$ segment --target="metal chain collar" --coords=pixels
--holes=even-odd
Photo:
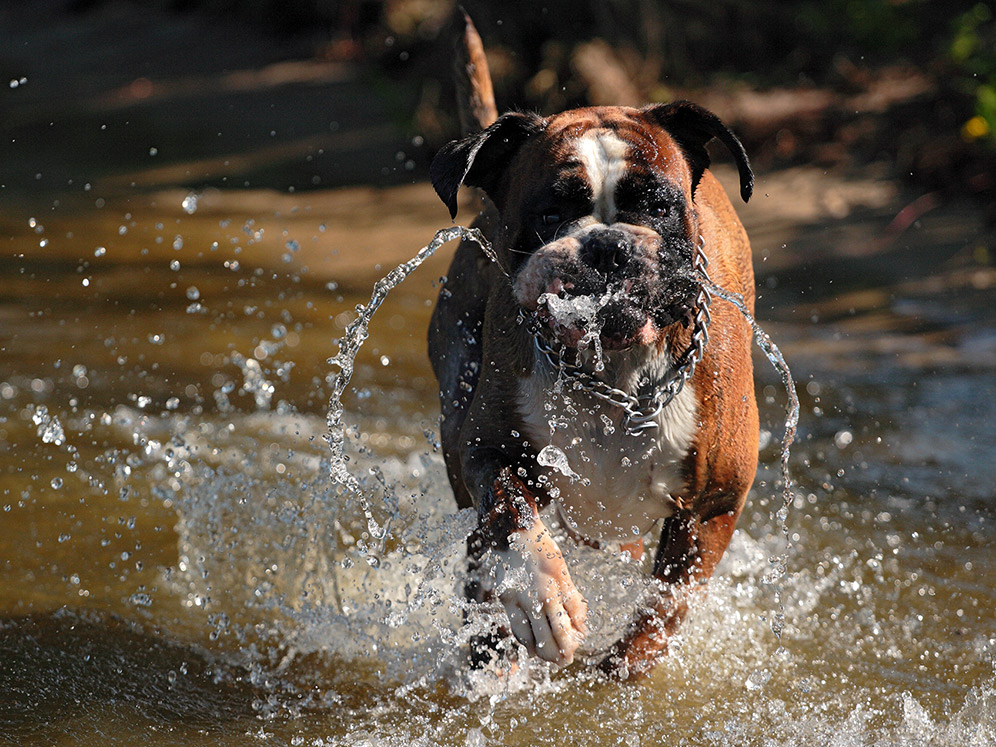
[[[535,317],[527,321],[537,351],[555,368],[560,370],[576,387],[613,406],[622,409],[625,414],[624,424],[627,435],[636,435],[659,427],[657,417],[683,389],[687,381],[691,378],[709,340],[711,292],[701,285],[694,304],[693,330],[689,347],[675,360],[669,377],[659,386],[652,386],[649,392],[636,396],[608,384],[587,371],[579,364],[566,360],[563,355],[564,345],[556,350],[543,335]],[[708,281],[708,261],[704,252],[704,238],[700,235],[693,262],[693,269]]]

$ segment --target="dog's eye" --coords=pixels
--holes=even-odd
[[[561,215],[557,212],[546,212],[540,216],[540,221],[543,226],[552,226],[561,223]]]
[[[670,212],[670,207],[665,204],[657,204],[649,207],[648,213],[651,217],[658,218],[662,218],[667,217]]]

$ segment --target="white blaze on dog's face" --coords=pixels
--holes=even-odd
[[[621,179],[626,174],[628,144],[610,130],[604,129],[588,130],[576,141],[576,155],[585,169],[591,186],[593,209],[592,216],[599,224],[613,224],[616,211],[615,198],[616,189]]]
[[[512,251],[514,293],[521,306],[537,312],[563,342],[573,347],[598,335],[601,348],[610,350],[657,344],[664,328],[688,315],[695,288],[689,277],[694,244],[689,232],[687,171],[672,173],[684,160],[670,158],[659,140],[668,136],[630,117],[602,122],[587,109],[588,118],[559,126],[556,117],[545,134],[544,172],[532,175],[512,187],[507,211],[515,241]]]

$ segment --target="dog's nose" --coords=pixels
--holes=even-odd
[[[629,236],[625,232],[614,230],[607,230],[591,235],[584,243],[581,249],[580,258],[588,266],[601,273],[606,275],[618,272],[626,267],[633,258],[634,246]]]

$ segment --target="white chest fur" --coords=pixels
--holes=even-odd
[[[697,425],[696,398],[689,383],[658,417],[658,428],[636,437],[625,433],[622,409],[610,405],[583,391],[574,391],[569,381],[562,382],[562,394],[555,393],[556,374],[546,362],[537,360],[533,374],[519,383],[519,412],[526,429],[525,435],[538,452],[551,445],[567,456],[570,474],[566,475],[551,467],[544,471],[548,491],[555,497],[573,528],[587,538],[614,541],[629,541],[646,533],[657,520],[672,515],[674,508],[671,492],[681,487],[681,463],[691,445]],[[615,385],[631,392],[642,372],[664,377],[668,361],[656,360],[634,367],[626,361],[616,361]]]

